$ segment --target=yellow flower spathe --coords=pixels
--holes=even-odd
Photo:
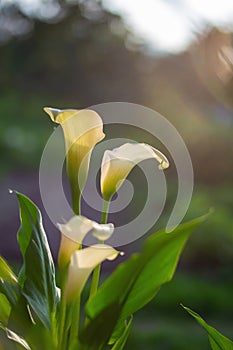
[[[94,110],[76,110],[72,109],[62,110],[47,107],[43,109],[55,123],[61,124],[64,134],[66,149],[66,165],[68,177],[71,189],[73,207],[75,214],[79,214],[79,202],[82,191],[85,185],[88,174],[91,153],[95,145],[102,140],[106,136],[103,132],[103,122],[99,115]]]
[[[169,167],[169,163],[166,157],[158,150],[147,144],[141,143],[127,143],[112,150],[105,151],[102,162],[101,169],[101,189],[102,195],[104,200],[109,201],[112,197],[118,190],[132,169],[140,162],[146,159],[155,158],[159,163],[159,169],[165,169]]]

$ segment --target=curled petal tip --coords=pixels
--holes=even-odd
[[[61,232],[62,230],[65,225],[60,223],[57,223],[57,227]]]
[[[148,146],[152,149],[154,153],[154,157],[156,158],[159,163],[158,169],[159,168],[160,170],[164,170],[168,168],[169,166],[169,162],[166,156],[161,152],[157,149],[151,146],[147,145]]]
[[[101,241],[104,241],[110,238],[114,231],[114,226],[112,223],[106,224],[100,224],[93,222],[93,231],[92,235]]]
[[[52,121],[56,122],[56,119],[57,115],[61,113],[61,110],[59,109],[54,108],[50,107],[44,107],[43,109],[50,117]]]
[[[162,170],[164,170],[168,168],[169,166],[169,162],[167,161],[162,161],[159,165],[159,169]]]

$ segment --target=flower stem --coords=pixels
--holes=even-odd
[[[110,201],[107,201],[103,200],[102,216],[101,221],[102,224],[106,224],[107,222],[108,217],[108,213],[109,209]]]
[[[91,299],[96,293],[98,288],[100,275],[101,268],[101,264],[97,265],[95,269],[94,269],[91,286],[89,299]],[[101,222],[102,224],[106,224],[107,223],[108,213],[110,202],[108,201],[103,200],[103,205]]]
[[[81,212],[81,194],[79,190],[80,189],[74,188],[74,185],[71,190],[72,198],[72,204],[73,210],[76,215],[79,215]]]
[[[79,329],[80,311],[80,295],[74,302],[71,306],[72,310],[71,326],[70,331],[70,335],[69,350],[72,350],[75,345],[77,350],[78,346],[78,339]]]
[[[66,313],[66,307],[65,292],[67,276],[67,268],[62,271],[61,272],[61,293],[60,310],[59,319],[58,338],[58,350],[62,350],[63,348],[63,340],[65,323]]]
[[[57,327],[56,318],[56,314],[54,310],[51,314],[51,330],[53,345],[56,350],[57,348],[58,342]]]
[[[97,268],[95,268],[93,273],[91,286],[89,299],[90,299],[96,294],[98,287],[100,274],[101,266],[100,264],[95,267]]]

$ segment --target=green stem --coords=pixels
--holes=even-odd
[[[101,266],[100,264],[95,267],[97,268],[95,268],[93,273],[91,286],[89,298],[90,299],[96,294],[98,287],[99,283],[99,279],[100,275]]]
[[[107,222],[108,217],[108,213],[109,209],[110,201],[107,201],[103,200],[102,216],[101,221],[102,224],[106,224]]]
[[[76,188],[78,187],[73,185],[71,188],[72,200],[72,204],[73,210],[76,215],[79,215],[81,212],[81,194],[79,188]]]
[[[82,195],[80,195],[79,200],[79,215],[81,215],[81,203]]]
[[[61,346],[62,349],[67,349],[67,345],[69,333],[70,326],[71,324],[72,309],[73,308],[69,306],[71,305],[67,305],[66,314],[65,323],[64,327],[63,338]]]
[[[64,332],[64,337],[63,341],[61,350],[66,348],[66,343],[68,336],[69,327],[70,327],[69,348],[69,350],[72,349],[76,342],[78,338],[79,321],[80,317],[80,296],[75,302],[70,305],[69,304],[68,311],[66,316],[66,320]],[[71,190],[72,200],[72,204],[73,210],[76,215],[80,215],[81,213],[81,198],[82,198],[80,189],[78,184],[76,184],[76,179],[72,177],[74,176],[68,176],[69,178]],[[68,174],[69,175],[69,166],[67,170]],[[72,175],[72,170],[71,173]]]
[[[95,295],[98,289],[100,274],[101,268],[101,264],[97,265],[95,269],[94,269],[91,286],[89,298],[90,299]],[[108,201],[103,200],[103,205],[101,222],[102,224],[106,224],[107,223],[108,213],[110,202]]]
[[[66,303],[65,294],[67,275],[67,269],[64,269],[61,273],[61,292],[60,311],[59,318],[58,337],[58,350],[63,350],[63,338],[65,325],[66,311]]]
[[[57,349],[58,341],[57,329],[56,314],[54,310],[51,315],[51,329],[53,344],[54,348]]]
[[[66,156],[66,169],[70,187],[72,200],[72,204],[73,210],[76,215],[79,215],[80,211],[81,190],[79,186],[78,177],[78,173],[80,166],[80,161],[79,161],[76,147],[74,142],[74,144],[68,149]]]
[[[78,342],[79,327],[80,313],[80,297],[78,297],[71,306],[72,310],[71,309],[72,315],[70,333],[70,335],[69,350],[72,350],[74,347]],[[77,345],[76,350],[78,347]]]

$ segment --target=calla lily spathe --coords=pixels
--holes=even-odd
[[[102,162],[101,169],[101,189],[102,195],[104,200],[109,201],[114,194],[120,187],[132,169],[140,162],[146,159],[152,158],[156,159],[159,163],[159,169],[165,169],[169,167],[169,163],[166,157],[158,150],[147,144],[141,143],[127,143],[112,150],[105,151]]]
[[[82,191],[85,185],[88,173],[91,153],[95,145],[102,140],[106,136],[103,132],[103,122],[99,115],[94,110],[76,110],[72,109],[62,110],[47,107],[43,109],[55,123],[61,124],[64,134],[66,149],[66,160],[67,174],[70,182],[73,207],[75,214],[79,214],[79,202]]]
[[[73,253],[80,248],[83,240],[87,234],[91,232],[93,236],[95,236],[99,241],[103,241],[109,239],[112,234],[114,230],[114,226],[112,223],[106,224],[100,224],[87,218],[83,216],[74,216],[65,224],[58,224],[58,227],[61,233],[61,240],[58,258],[58,263],[61,268],[67,267],[70,261],[70,258]]]
[[[71,257],[71,261],[69,266],[67,283],[66,290],[66,298],[68,303],[75,299],[79,297],[87,280],[94,268],[105,260],[114,260],[118,256],[119,252],[112,247],[108,245],[102,244],[97,244],[90,247],[80,250],[74,252]]]

